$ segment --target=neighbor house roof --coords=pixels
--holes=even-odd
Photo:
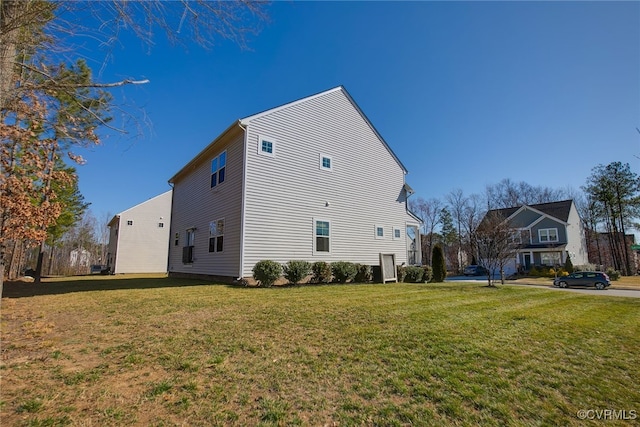
[[[563,200],[565,201],[552,202],[539,204],[523,205],[507,208],[491,210],[490,212],[494,212],[498,213],[505,218],[509,218],[523,208],[531,208],[549,216],[553,217],[567,223],[573,200]]]

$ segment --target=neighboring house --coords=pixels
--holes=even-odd
[[[167,267],[172,191],[170,190],[124,211],[114,216],[109,223],[110,231],[109,246],[107,258],[107,266],[112,274],[125,273],[162,273],[167,272]]]
[[[87,250],[83,248],[72,249],[69,256],[70,258],[70,266],[75,268],[84,267],[89,267],[91,258],[91,253]]]
[[[551,266],[564,265],[567,255],[569,255],[573,265],[583,265],[588,263],[588,252],[580,217],[572,200],[565,200],[556,202],[528,205],[490,211],[495,212],[502,216],[514,230],[514,243],[518,245],[517,253],[513,260],[505,267],[505,274],[509,275],[520,269],[527,271],[534,266]]]
[[[222,280],[251,276],[254,265],[261,260],[268,259],[283,263],[290,260],[325,261],[348,261],[379,266],[379,253],[395,253],[397,264],[419,264],[421,260],[419,234],[420,220],[407,210],[407,197],[413,192],[405,182],[407,170],[342,86],[236,121],[169,180],[174,189],[169,260],[169,275],[204,275]]]

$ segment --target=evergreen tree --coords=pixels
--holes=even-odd
[[[574,268],[569,254],[567,254],[567,255],[564,266],[564,270],[568,272],[569,274],[573,273]]]
[[[441,245],[435,245],[433,249],[432,256],[432,264],[433,276],[431,281],[436,283],[443,282],[446,277],[446,266],[443,251]]]

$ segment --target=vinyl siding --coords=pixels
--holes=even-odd
[[[538,244],[543,244],[547,242],[540,242],[539,237],[539,230],[544,229],[550,229],[554,228],[557,229],[558,235],[558,241],[554,243],[567,243],[567,236],[566,229],[565,225],[554,220],[549,218],[545,218],[535,225],[532,229],[532,239],[533,243]]]
[[[403,187],[405,171],[342,90],[338,90],[298,103],[251,120],[247,127],[248,142],[245,211],[246,218],[243,275],[249,276],[256,261],[269,259],[284,263],[292,259],[336,261],[340,260],[378,265],[380,252],[395,253],[398,264],[406,261],[406,223],[416,223],[406,212]],[[330,254],[314,254],[314,219],[331,221]],[[276,142],[275,158],[258,154],[258,136],[275,138]],[[332,171],[320,170],[320,154],[332,157]],[[375,239],[375,225],[384,227],[384,239]],[[402,237],[398,241],[392,238],[393,227],[402,229]]]
[[[242,194],[244,133],[235,131],[228,141],[217,141],[205,154],[199,163],[192,165],[193,169],[188,173],[182,174],[174,182],[173,218],[171,226],[169,260],[169,272],[175,272],[237,277],[240,263],[241,209]],[[224,218],[225,223],[223,252],[209,252],[209,222]],[[225,150],[227,151],[225,181],[214,188],[210,187],[211,171],[211,160]],[[186,230],[195,226],[194,262],[190,264],[182,264],[182,250],[186,243]],[[174,245],[175,233],[179,233],[179,246]]]
[[[171,208],[171,191],[169,191],[118,214],[119,219],[115,221],[112,227],[110,236],[118,243],[109,245],[112,258],[114,260],[113,273],[162,273],[167,271],[168,240],[169,236]],[[132,225],[128,225],[128,221],[132,221]],[[116,238],[114,230],[118,230]],[[161,221],[164,226],[159,228]]]
[[[571,260],[573,265],[584,265],[588,263],[588,252],[586,242],[580,217],[574,204],[572,203],[569,213],[567,229],[567,235],[568,243],[566,247],[567,252],[571,255]]]

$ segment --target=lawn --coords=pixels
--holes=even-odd
[[[481,425],[562,426],[602,425],[602,420],[584,421],[577,416],[579,410],[588,410],[592,419],[605,410],[622,411],[606,424],[629,426],[640,408],[640,299],[582,295],[523,286],[500,286],[494,290],[479,284],[397,284],[308,286],[266,289],[233,287],[183,279],[98,277],[92,279],[31,284],[7,284],[2,304],[1,421],[6,426],[225,425]]]

